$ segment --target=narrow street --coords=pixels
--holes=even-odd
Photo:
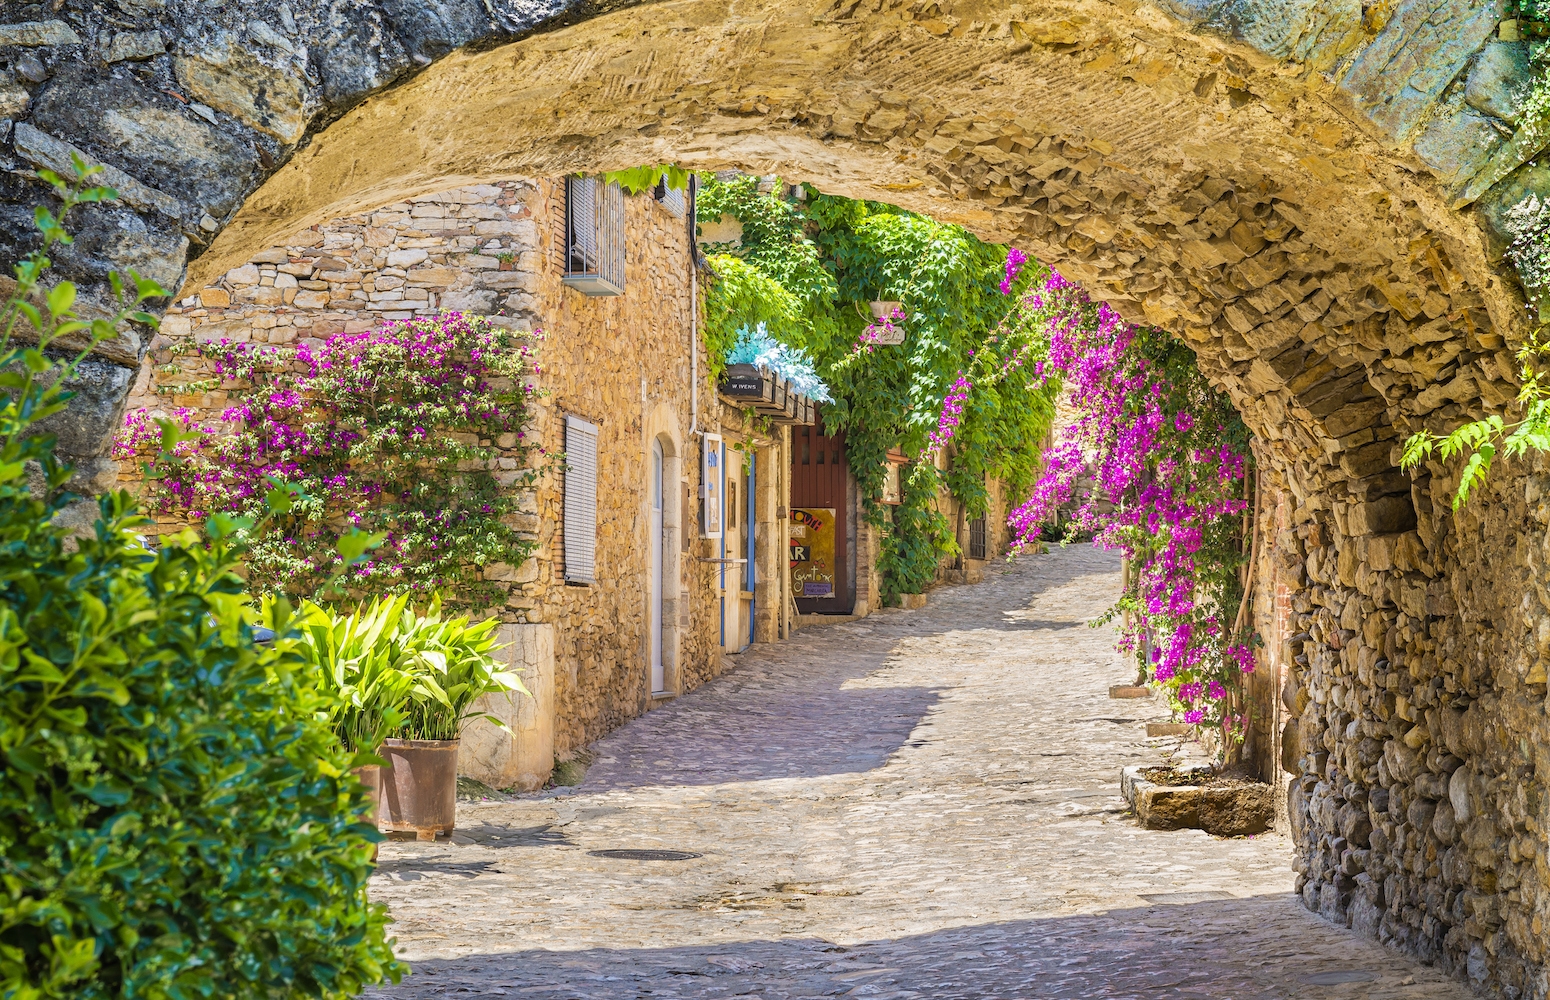
[[[789,643],[750,650],[724,677],[629,724],[593,748],[596,758],[581,786],[510,801],[461,806],[455,843],[385,843],[372,895],[392,907],[399,950],[415,970],[402,984],[366,994],[381,998],[888,997],[959,998],[1463,998],[1464,986],[1307,913],[1294,899],[1290,845],[1278,835],[1224,841],[1199,832],[1144,832],[1125,816],[1117,782],[1122,765],[1159,759],[1170,743],[1145,738],[1142,722],[1165,714],[1155,701],[1110,701],[1107,686],[1133,679],[1106,630],[1087,627],[1117,592],[1119,560],[1085,545],[993,567],[986,583],[936,591],[926,609],[805,631]],[[684,861],[621,860],[588,854],[611,849],[686,851],[702,856]]]

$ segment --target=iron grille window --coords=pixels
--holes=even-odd
[[[987,543],[986,532],[987,528],[986,519],[983,515],[971,520],[969,524],[969,558],[981,560],[986,559]]]
[[[600,178],[572,176],[566,179],[566,269],[564,283],[589,296],[611,296],[623,294],[625,285],[625,208],[623,192],[617,183],[604,184]]]

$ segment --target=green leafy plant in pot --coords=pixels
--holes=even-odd
[[[378,599],[348,615],[341,615],[310,601],[303,601],[294,622],[300,640],[297,647],[309,661],[317,689],[328,708],[326,720],[345,751],[353,753],[353,770],[369,790],[371,802],[369,821],[378,822],[381,758],[376,755],[384,739],[407,721],[406,708],[418,665],[413,648],[398,638],[409,595]],[[264,602],[264,619],[273,615],[275,601],[271,597]]]
[[[473,625],[467,616],[443,621],[438,596],[422,617],[406,606],[399,615],[394,641],[400,645],[411,678],[403,725],[381,744],[380,755],[387,761],[382,780],[386,829],[395,832],[414,832],[420,840],[433,840],[437,834],[451,834],[455,818],[457,755],[463,724],[469,719],[484,718],[505,729],[505,721],[477,709],[476,704],[483,695],[527,692],[516,672],[500,668],[493,655],[502,648],[496,641],[497,620],[491,618]]]

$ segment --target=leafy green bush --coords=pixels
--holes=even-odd
[[[75,289],[65,281],[41,290],[50,248],[68,240],[61,220],[77,202],[111,199],[108,189],[82,190],[46,173],[64,203],[58,214],[39,209],[44,248],[17,266],[18,288],[0,313],[0,557],[0,943],[0,996],[16,998],[346,997],[365,985],[403,974],[385,938],[386,912],[365,898],[375,829],[360,821],[367,795],[348,770],[353,762],[318,716],[326,711],[288,634],[266,648],[254,643],[231,541],[236,519],[213,516],[204,538],[190,528],[150,553],[134,530],[145,525],[126,492],[102,498],[93,537],[72,538],[54,517],[73,498],[58,492],[69,476],[36,422],[64,406],[63,378],[81,359],[52,359],[43,351],[59,335],[84,332],[99,341],[127,319],[153,324],[139,304],[164,292],[151,282],[133,281],[116,316],[87,323],[71,314]],[[13,333],[37,334],[38,346],[17,346]],[[42,470],[41,489],[29,485],[28,466]]]
[[[497,619],[491,618],[470,626],[467,616],[442,621],[438,600],[433,602],[425,617],[404,611],[402,631],[404,638],[419,649],[419,661],[427,668],[416,672],[406,725],[395,736],[408,739],[447,740],[459,738],[466,719],[482,717],[504,727],[500,719],[472,711],[473,702],[483,695],[509,691],[526,691],[517,673],[499,669],[492,654],[501,648],[496,642]]]
[[[447,621],[441,619],[439,597],[434,597],[425,616],[408,606],[409,594],[375,599],[345,617],[308,601],[300,611],[300,649],[307,658],[328,708],[329,723],[345,748],[373,754],[385,738],[456,739],[466,718],[483,716],[469,711],[472,701],[487,693],[525,689],[516,673],[500,670],[494,659],[496,618],[470,625],[467,616]],[[283,605],[266,601],[266,614]]]

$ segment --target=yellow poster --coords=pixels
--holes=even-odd
[[[790,563],[793,594],[800,598],[825,598],[835,596],[835,511],[831,508],[792,508],[790,515]]]

